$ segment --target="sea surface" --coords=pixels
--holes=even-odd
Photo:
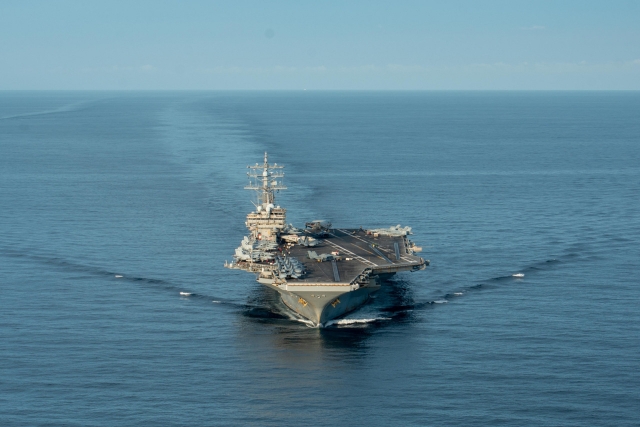
[[[0,424],[4,426],[526,426],[633,426],[640,418],[640,92],[318,92],[0,92]],[[366,306],[326,328],[311,328],[289,316],[276,295],[256,282],[251,274],[222,268],[247,232],[243,223],[255,194],[245,190],[247,165],[261,161],[266,150],[271,161],[285,165],[287,190],[276,195],[293,225],[324,218],[341,227],[412,225],[415,240],[432,264],[423,272],[397,274]]]

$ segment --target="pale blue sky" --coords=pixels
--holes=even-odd
[[[58,1],[0,0],[0,89],[386,89],[598,89],[640,90],[640,1],[426,1],[194,1]]]

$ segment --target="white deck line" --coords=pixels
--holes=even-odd
[[[345,231],[341,229],[335,229],[342,232],[347,235],[353,237],[361,241],[366,244],[370,247],[371,242],[362,239],[354,235],[351,235]],[[380,257],[378,253],[372,252],[365,248],[359,248],[364,250],[370,254],[375,257]],[[343,238],[332,233],[328,233],[331,235],[339,239],[343,239],[344,240]]]
[[[349,233],[342,229],[335,229],[342,232],[365,243],[369,244],[370,243],[366,241],[361,238],[357,237],[359,236],[352,235]],[[335,237],[337,237],[336,235]]]
[[[372,243],[365,240],[354,235],[352,235],[346,232],[345,230],[341,229],[335,229],[342,232],[348,235],[359,240],[368,245]],[[402,256],[400,258],[410,263],[414,263],[416,261],[408,259]],[[335,237],[340,238],[330,233],[329,233]],[[377,254],[374,256],[378,256]],[[392,263],[393,265],[393,261],[391,261]]]
[[[362,257],[340,246],[329,240],[326,240],[326,242],[337,248],[341,249],[343,251],[352,255],[353,257],[358,259],[365,263],[367,263],[371,264],[375,266],[379,265]],[[334,235],[330,233],[328,233],[336,237],[338,237]]]
[[[365,240],[354,235],[352,235],[346,232],[345,230],[341,229],[335,229],[337,230],[344,233],[365,243],[367,244],[371,243]],[[411,259],[409,259],[403,256],[400,257],[400,258],[405,261],[413,265],[414,263],[415,265],[416,261]],[[340,238],[331,233],[328,233],[335,237]]]

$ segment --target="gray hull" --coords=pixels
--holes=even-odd
[[[332,291],[330,286],[324,287],[319,286],[314,290],[294,290],[296,291],[285,290],[273,285],[265,284],[269,287],[279,292],[282,300],[286,306],[303,317],[307,319],[317,326],[321,326],[332,320],[342,316],[361,307],[368,299],[370,295],[380,289],[379,283],[375,280],[371,280],[367,286],[353,290],[345,291],[341,290],[337,291]]]

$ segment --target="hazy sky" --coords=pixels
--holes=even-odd
[[[0,0],[0,89],[627,89],[640,90],[640,1],[514,1],[372,1],[265,1],[113,1],[58,1]]]

